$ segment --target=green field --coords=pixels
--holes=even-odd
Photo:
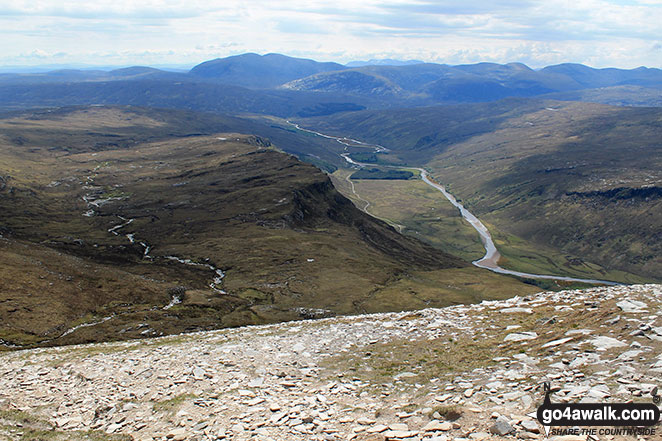
[[[369,213],[387,221],[393,225],[403,225],[402,233],[414,236],[463,259],[469,261],[483,257],[484,251],[478,233],[459,215],[459,211],[446,200],[441,193],[429,186],[419,179],[404,181],[379,180],[373,181],[353,181],[354,187],[361,199],[351,192],[351,188],[345,178],[352,170],[340,169],[332,175],[335,186],[359,206],[364,206],[366,201],[370,201]]]

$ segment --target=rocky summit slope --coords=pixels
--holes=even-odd
[[[641,285],[542,293],[521,298],[409,312],[376,314],[230,329],[136,341],[18,351],[0,354],[0,439],[53,439],[220,440],[360,440],[543,439],[542,427],[528,415],[542,400],[541,383],[551,381],[554,402],[603,402],[650,401],[662,376],[662,285]]]

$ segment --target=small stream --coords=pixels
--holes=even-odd
[[[92,217],[97,215],[96,209],[112,201],[124,199],[116,197],[106,198],[100,198],[101,188],[93,185],[97,174],[86,177],[83,188],[92,191],[82,196],[82,200],[86,203],[87,209],[82,215],[86,217]],[[199,263],[192,260],[175,256],[164,256],[161,258],[178,262],[185,265],[196,266],[207,268],[214,274],[209,286],[213,291],[219,294],[227,294],[221,287],[225,276],[225,272],[208,263]],[[124,233],[124,235],[131,244],[137,243],[143,247],[143,258],[153,260],[155,257],[149,254],[152,248],[145,240],[138,240],[134,232]],[[117,316],[114,314],[95,321],[78,325],[67,330],[57,338],[61,338],[70,334],[81,328],[93,326],[103,323]],[[119,231],[133,223],[135,219],[129,219],[117,214],[115,216],[119,218],[122,222],[107,229],[107,232],[117,236],[121,235]],[[174,294],[169,303],[161,309],[167,310],[183,301],[182,295]]]

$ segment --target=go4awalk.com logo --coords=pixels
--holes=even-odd
[[[660,421],[660,410],[656,404],[660,402],[656,387],[651,394],[654,402],[642,403],[552,403],[550,398],[551,392],[549,383],[545,383],[545,398],[543,403],[536,412],[528,415],[535,418],[543,425],[547,436],[554,435],[591,435],[595,436],[616,435],[653,436],[659,428],[655,427]]]

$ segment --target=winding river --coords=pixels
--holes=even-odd
[[[405,168],[419,170],[423,182],[442,193],[447,200],[460,211],[461,216],[478,232],[485,250],[485,255],[480,259],[473,261],[472,264],[478,267],[492,271],[496,273],[526,278],[555,280],[593,284],[616,285],[621,284],[616,282],[596,279],[586,279],[563,276],[528,273],[506,269],[499,266],[498,262],[500,255],[488,229],[475,215],[470,212],[451,194],[441,185],[433,181],[425,169],[414,167]],[[365,163],[355,161],[350,158],[347,148],[357,146],[374,148],[376,153],[388,151],[388,149],[380,145],[370,144],[345,137],[337,137],[302,128],[297,124],[286,121],[299,130],[314,134],[329,139],[333,139],[345,146],[345,152],[340,155],[351,165],[359,167],[373,166],[400,169],[404,167],[390,166],[381,164]]]

